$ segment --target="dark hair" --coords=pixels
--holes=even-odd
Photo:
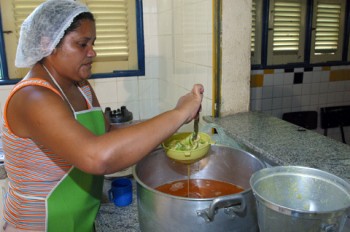
[[[81,21],[85,19],[91,20],[91,21],[95,22],[95,20],[93,14],[90,12],[84,12],[82,13],[81,13],[74,18],[73,21],[70,26],[66,29],[62,38],[59,43],[58,43],[56,47],[60,47],[61,43],[62,42],[64,37],[69,33],[75,30],[81,25]]]
[[[93,14],[89,12],[84,12],[76,16],[73,20],[72,24],[66,29],[63,37],[70,32],[73,31],[81,25],[81,20],[87,19],[93,21],[95,21]]]

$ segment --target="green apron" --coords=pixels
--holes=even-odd
[[[94,222],[99,209],[103,185],[103,176],[98,176],[86,173],[74,167],[72,168],[62,179],[49,195],[46,201],[46,227],[46,231],[53,232],[55,231],[60,232],[64,231],[65,232],[89,232],[94,231]],[[101,135],[105,133],[105,123],[103,113],[100,108],[95,108],[75,113],[76,120],[96,135]]]

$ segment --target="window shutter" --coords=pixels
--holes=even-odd
[[[105,75],[109,77],[113,77],[118,74],[114,71],[129,72],[137,72],[144,66],[139,66],[139,45],[142,49],[140,50],[141,60],[144,58],[143,47],[143,29],[140,17],[137,17],[137,10],[140,9],[141,0],[78,0],[86,4],[94,15],[96,20],[96,28],[97,38],[95,42],[95,48],[97,56],[94,60],[92,72],[97,75]],[[8,72],[9,79],[21,78],[26,75],[28,69],[14,67],[14,63],[21,24],[28,15],[40,4],[46,0],[1,0],[1,5],[0,9],[2,18],[7,20],[2,20],[2,24],[4,33],[4,39]],[[139,39],[138,34],[141,36]]]
[[[306,1],[302,0],[270,0],[270,7],[268,41],[268,64],[272,65],[275,64],[282,64],[304,62],[304,47],[305,42],[304,35],[305,35]]]
[[[339,33],[340,25],[340,18],[341,8],[340,4],[324,4],[318,3],[316,7],[317,11],[316,12],[316,27],[315,29],[316,31],[314,47],[315,45],[315,54],[329,53],[332,54],[338,50]]]
[[[20,32],[20,28],[23,22],[36,7],[40,4],[46,0],[33,0],[29,1],[23,0],[12,0],[12,1],[14,12],[15,27],[16,41],[18,41]]]
[[[14,63],[16,52],[18,42],[20,33],[20,28],[23,22],[32,11],[40,4],[46,0],[7,0],[1,2],[1,15],[3,19],[2,24],[4,31],[8,31],[8,33],[4,33],[4,40],[5,46],[4,46],[6,54],[8,74],[11,79],[22,78],[28,72],[28,68],[19,68],[15,67]],[[4,65],[4,63],[1,64]]]
[[[252,8],[251,12],[252,16],[251,37],[251,63],[256,65],[257,64],[261,64],[261,48],[262,28],[262,1],[260,0],[253,0],[252,3]]]
[[[273,53],[280,53],[284,54],[289,53],[295,53],[299,50],[300,44],[301,17],[301,2],[284,2],[275,2],[273,8],[274,13],[273,24]]]
[[[253,57],[254,55],[255,49],[255,45],[256,29],[256,4],[255,0],[253,0],[252,5],[252,12],[251,10],[252,16],[252,20],[251,37],[251,53]]]
[[[96,22],[96,27],[97,39],[95,42],[95,48],[97,55],[97,61],[112,60],[127,60],[129,55],[128,17],[127,12],[128,5],[127,0],[86,0],[86,4],[94,15]],[[41,3],[46,0],[34,0],[30,1],[20,0],[13,0],[16,30],[16,37],[18,41],[20,27],[25,18]]]
[[[128,18],[128,0],[87,0],[86,3],[89,8],[95,17],[96,23],[96,33],[97,38],[95,42],[95,50],[97,54],[96,61],[123,61],[128,60],[129,52]]]
[[[313,29],[312,33],[311,50],[310,60],[312,63],[332,61],[338,61],[342,59],[344,25],[345,5],[345,1],[339,0],[319,0],[314,2],[314,6],[313,7],[314,11],[312,27]]]

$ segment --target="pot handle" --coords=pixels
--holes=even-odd
[[[231,195],[215,198],[210,205],[209,208],[204,209],[200,210],[197,210],[197,215],[203,217],[206,222],[214,221],[214,217],[218,209],[223,208],[229,208],[229,210],[227,210],[228,213],[234,216],[236,212],[237,213],[243,213],[246,209],[246,203],[245,199],[242,195],[238,194],[239,195],[235,194],[236,195]]]

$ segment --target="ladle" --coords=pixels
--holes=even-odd
[[[192,137],[192,141],[195,141],[196,140],[198,136],[198,131],[199,127],[198,123],[199,125],[199,114],[196,119],[194,121],[194,132]]]
[[[200,116],[199,114],[201,110],[201,105],[197,113],[196,117],[194,121],[194,133],[192,137],[192,141],[195,141],[197,139],[199,127],[199,120]]]
[[[193,141],[193,132],[185,132],[183,133],[179,133],[175,134],[162,143],[168,157],[179,162],[188,164],[193,163],[201,159],[209,152],[210,146],[214,143],[211,138],[208,134],[202,132],[198,132],[197,140]],[[174,145],[173,146],[174,142],[179,142],[180,144],[187,143],[191,144],[192,143],[198,143],[198,146],[196,148],[185,150],[176,149]]]

